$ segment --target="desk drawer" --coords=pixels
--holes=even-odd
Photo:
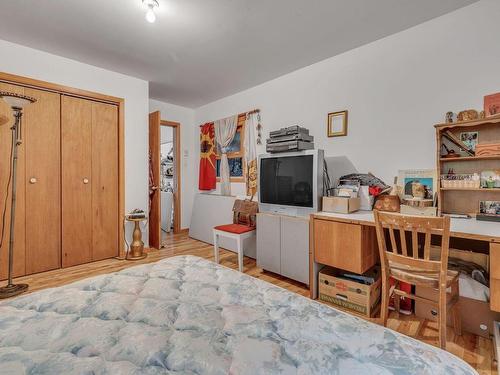
[[[378,249],[376,245],[376,236],[374,228],[361,225],[317,219],[314,220],[314,249],[316,262],[356,273],[362,273],[369,269],[377,262],[378,256]]]

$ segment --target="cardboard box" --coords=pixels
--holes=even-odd
[[[377,280],[373,284],[369,285],[339,277],[339,275],[342,271],[329,267],[323,268],[319,273],[319,299],[328,302],[356,313],[371,317],[376,314],[381,295],[381,271],[379,266],[375,266],[363,275],[373,277]]]
[[[494,333],[494,321],[500,319],[500,313],[496,312],[490,310],[490,303],[463,297],[459,297],[459,306],[463,331],[469,332],[483,337],[488,338]],[[431,304],[419,301],[415,301],[415,312],[416,316],[433,321],[437,321],[437,310]],[[421,297],[437,301],[438,299],[438,291],[428,287],[417,286],[415,294]],[[447,325],[452,327],[451,312],[448,310],[447,321]],[[448,292],[448,299],[452,296]]]
[[[323,197],[322,210],[326,212],[345,213],[350,213],[359,210],[360,206],[360,197],[355,198],[339,197]]]
[[[461,296],[458,303],[459,303],[462,325],[462,330],[468,332],[484,337],[488,338],[493,332],[494,327],[493,322],[500,318],[500,313],[491,311],[489,302],[482,301]],[[487,270],[489,269],[489,255],[475,252],[450,248],[449,253],[449,258],[457,258],[466,261],[475,263]],[[420,317],[434,321],[437,321],[437,310],[429,303],[415,301],[415,314]],[[438,291],[428,287],[416,286],[415,295],[436,301],[438,300]],[[431,257],[435,257],[439,255],[439,249],[431,246]],[[451,315],[449,311],[447,318],[447,325],[452,326]],[[448,292],[448,300],[452,297]]]
[[[400,213],[406,215],[413,215],[432,216],[436,216],[437,214],[437,207],[417,207],[401,204],[400,209]]]

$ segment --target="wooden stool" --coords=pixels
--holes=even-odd
[[[399,303],[401,297],[409,298],[420,302],[424,302],[436,307],[438,312],[439,342],[441,348],[446,349],[446,337],[447,311],[451,309],[455,331],[457,335],[461,335],[461,324],[458,300],[459,292],[458,271],[448,270],[448,263],[450,228],[450,217],[407,216],[395,213],[381,212],[374,210],[374,215],[382,269],[382,291],[381,314],[382,323],[386,326],[387,322],[389,300],[393,293],[395,298],[394,303],[397,315],[399,312]],[[438,302],[399,290],[399,282],[404,282],[412,285],[428,287],[438,290]],[[441,247],[431,246],[431,235],[441,236]],[[447,300],[447,287],[451,287],[451,300]],[[388,282],[391,277],[397,282],[391,287]],[[423,240],[423,246],[419,246],[419,238]],[[411,234],[410,238],[406,237],[407,232]]]
[[[219,236],[235,239],[237,244],[238,262],[239,271],[243,273],[243,251],[242,242],[246,239],[255,236],[256,231],[255,227],[252,227],[240,224],[228,224],[214,227],[213,231],[214,241],[214,248],[215,262],[219,264]]]

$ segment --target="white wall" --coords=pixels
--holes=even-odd
[[[73,87],[118,97],[125,98],[125,208],[127,212],[134,208],[148,209],[148,96],[148,82],[135,78],[99,68],[23,46],[0,40],[0,71]],[[148,237],[145,232],[144,239],[147,245]],[[129,238],[131,231],[127,231]]]
[[[173,140],[173,128],[168,126],[161,126],[160,131],[160,143],[163,144],[167,142],[172,142]]]
[[[315,137],[316,148],[324,149],[327,156],[346,155],[360,172],[372,172],[389,184],[400,168],[435,168],[435,135],[433,125],[444,120],[444,114],[451,109],[456,112],[469,108],[482,109],[484,95],[500,91],[500,2],[496,0],[484,0],[480,2],[407,30],[302,69],[242,92],[196,109],[196,125],[257,108],[261,108],[264,142],[270,131],[281,127],[298,124],[308,128]],[[326,137],[327,113],[345,109],[349,111],[348,137],[331,138]],[[233,194],[244,194],[243,184],[233,184]],[[199,128],[195,127],[192,137],[197,140]],[[193,157],[198,158],[197,148]]]
[[[150,99],[149,104],[149,108],[150,112],[161,111],[161,119],[180,123],[181,135],[181,224],[181,228],[188,228],[190,223],[192,206],[198,179],[195,164],[198,159],[197,149],[199,148],[199,134],[193,135],[194,121],[194,110],[184,107]]]

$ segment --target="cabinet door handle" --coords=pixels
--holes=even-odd
[[[89,183],[89,179],[87,178],[83,178],[83,182],[84,184],[88,184]]]
[[[37,183],[37,179],[35,177],[31,177],[29,180],[30,184],[34,184]]]

